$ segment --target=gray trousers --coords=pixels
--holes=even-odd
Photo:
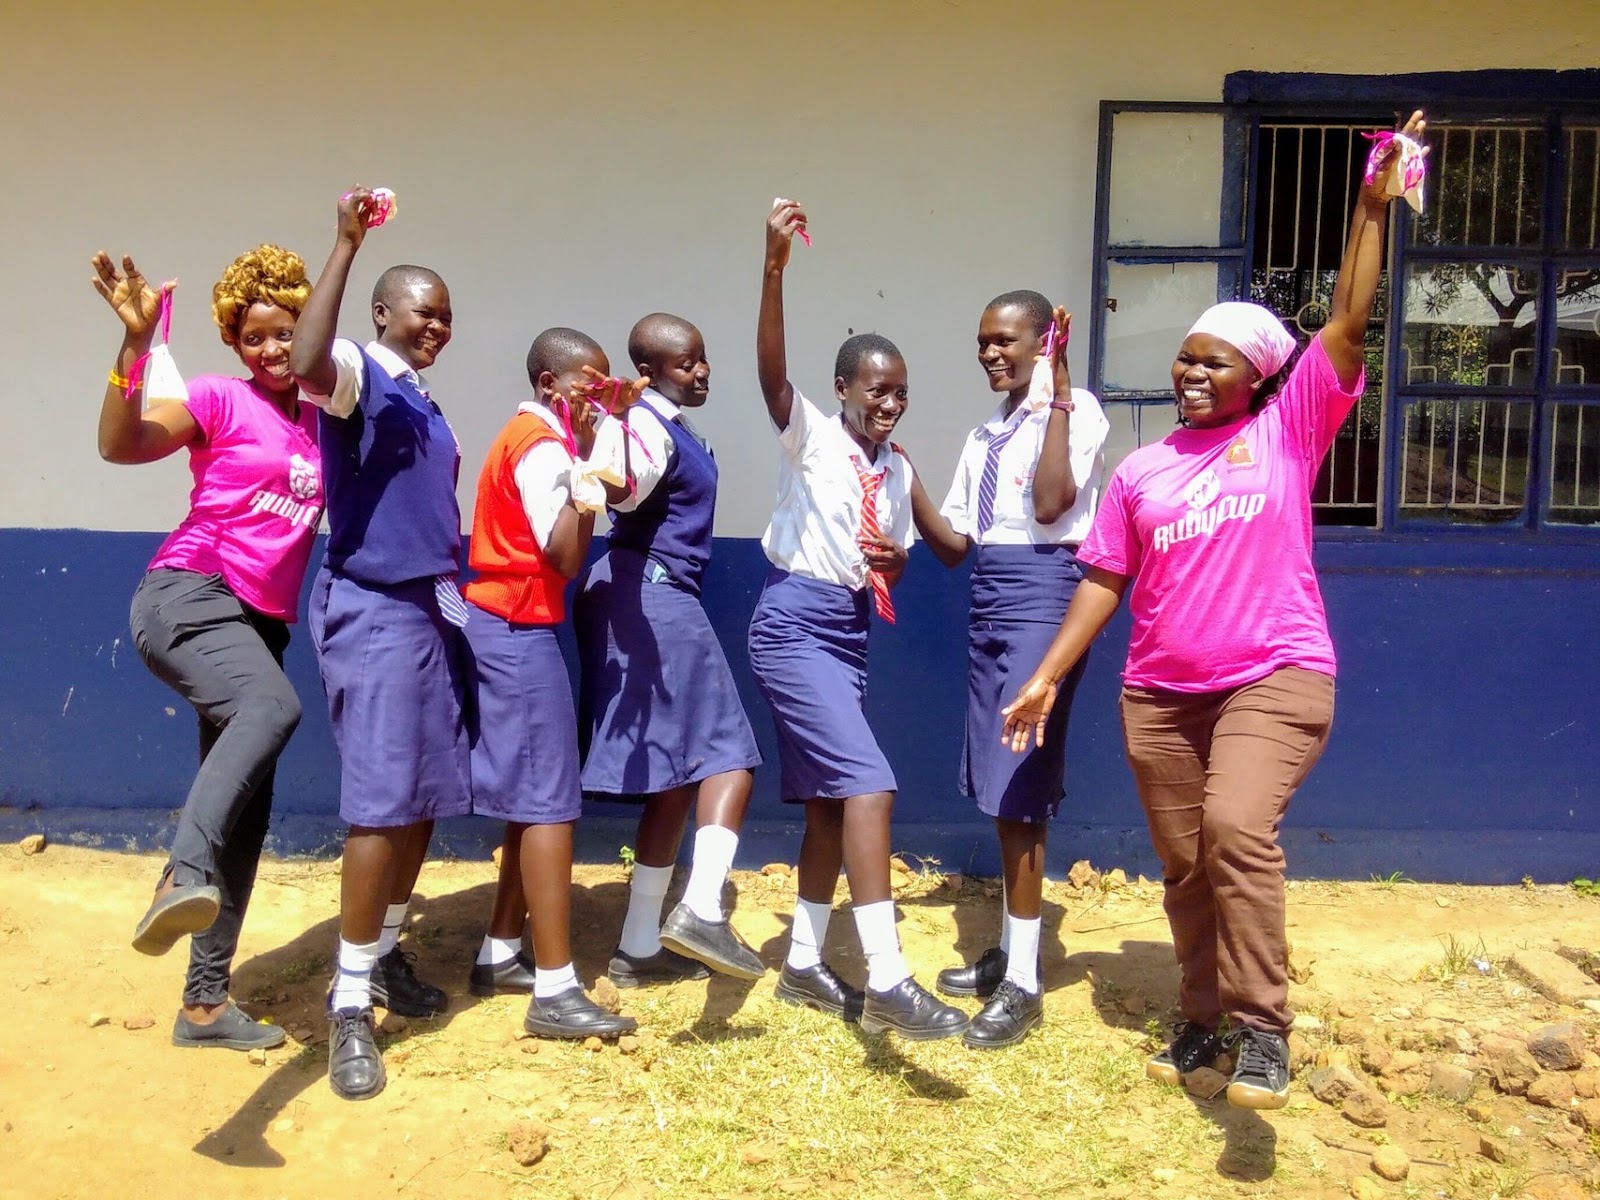
[[[193,706],[199,717],[200,765],[182,810],[166,870],[180,884],[212,884],[221,890],[221,909],[213,926],[193,938],[184,1002],[191,1005],[220,1003],[228,999],[232,962],[268,827],[276,759],[301,719],[301,705],[280,664],[290,637],[286,623],[251,610],[235,596],[221,577],[159,567],[145,574],[133,598],[129,621],[137,650],[149,669]]]

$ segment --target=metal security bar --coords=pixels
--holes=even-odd
[[[1530,444],[1532,440],[1533,404],[1527,401],[1464,399],[1438,399],[1408,403],[1402,428],[1402,487],[1399,506],[1411,514],[1474,523],[1491,523],[1518,520],[1526,507]]]
[[[1292,324],[1302,342],[1315,335],[1327,321],[1355,194],[1357,172],[1367,152],[1360,135],[1370,124],[1336,123],[1263,123],[1260,128],[1255,186],[1255,241],[1250,266],[1250,296]],[[1318,524],[1369,527],[1378,525],[1382,462],[1384,372],[1388,286],[1381,287],[1367,338],[1367,380],[1362,399],[1340,430],[1311,493]]]

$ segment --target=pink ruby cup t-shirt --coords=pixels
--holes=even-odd
[[[1260,680],[1286,666],[1335,675],[1336,661],[1312,559],[1311,486],[1338,429],[1364,388],[1364,376],[1344,390],[1317,336],[1310,344],[1277,395],[1258,413],[1221,428],[1178,428],[1161,441],[1136,449],[1115,469],[1079,558],[1083,562],[1132,579],[1129,594],[1133,626],[1124,678],[1126,686],[1189,693],[1222,691]]]
[[[316,437],[317,408],[302,402],[298,421],[293,421],[246,380],[220,376],[203,376],[189,381],[187,407],[200,429],[200,440],[190,448],[190,466],[194,481],[188,515],[163,544],[149,565],[220,575],[239,600],[260,613],[289,622],[295,621],[299,594],[324,502],[321,460]]]

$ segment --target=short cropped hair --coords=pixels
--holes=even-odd
[[[854,379],[860,368],[862,360],[870,355],[879,354],[904,361],[904,357],[896,345],[886,337],[876,333],[863,333],[848,337],[838,350],[835,365],[835,377],[849,382]]]
[[[1035,333],[1043,336],[1053,320],[1053,307],[1048,299],[1039,292],[1027,288],[1005,292],[995,298],[985,307],[985,312],[1014,307],[1022,309],[1029,319]]]
[[[596,356],[604,357],[604,351],[595,340],[582,332],[568,327],[551,327],[536,336],[528,352],[526,363],[529,381],[536,387],[541,376],[547,371],[558,376],[571,368]]]

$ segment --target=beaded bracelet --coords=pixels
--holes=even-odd
[[[126,392],[129,387],[129,379],[119,374],[114,368],[109,374],[108,381],[110,385]]]

